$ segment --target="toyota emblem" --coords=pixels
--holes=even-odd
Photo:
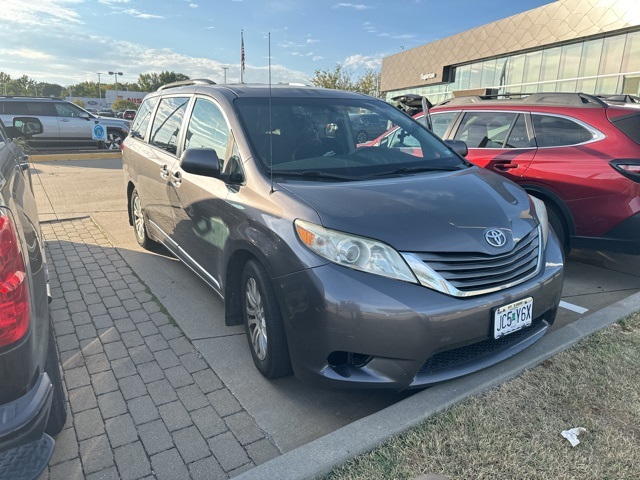
[[[501,230],[493,228],[486,230],[484,235],[487,242],[490,245],[494,247],[502,247],[506,244],[507,240],[506,236]]]

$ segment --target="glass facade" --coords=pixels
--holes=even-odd
[[[477,89],[491,89],[495,95],[559,91],[564,92],[580,92],[592,94],[624,94],[640,95],[640,30],[627,33],[592,39],[561,46],[553,46],[543,49],[499,58],[495,58],[452,67],[451,82],[439,84],[387,92],[387,99],[409,93],[427,96],[431,102],[435,104],[452,97],[454,91]]]

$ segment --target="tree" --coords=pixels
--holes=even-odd
[[[312,84],[318,87],[343,90],[354,90],[354,83],[350,74],[344,71],[341,65],[337,65],[333,71],[323,70],[315,70],[315,77],[310,80]]]
[[[77,105],[82,108],[85,108],[85,102],[79,99],[75,99],[71,102]]]
[[[354,79],[352,75],[345,71],[341,65],[337,65],[332,71],[324,70],[315,70],[315,77],[310,80],[316,86],[327,88],[352,91],[369,95],[379,97],[379,93],[380,73],[373,70],[367,70],[365,74]]]
[[[147,74],[140,74],[137,82],[141,91],[151,92],[155,91],[160,87],[169,83],[185,80],[189,80],[189,77],[184,74],[166,71],[164,71],[159,74],[155,73],[155,72]]]
[[[138,105],[128,100],[122,99],[118,98],[120,99],[115,100],[112,105],[112,110],[117,111],[119,111],[131,109],[137,110],[138,109]]]

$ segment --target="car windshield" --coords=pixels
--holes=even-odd
[[[311,179],[331,181],[345,181],[433,172],[468,168],[469,164],[452,151],[419,123],[389,104],[375,99],[317,98],[275,98],[239,98],[234,102],[254,154],[264,171],[283,177],[305,177]],[[375,146],[371,143],[360,143],[355,118],[374,118],[378,124],[384,123],[384,130],[397,129],[392,141],[381,142]]]

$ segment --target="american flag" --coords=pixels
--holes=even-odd
[[[245,69],[245,54],[243,36],[243,31],[241,31],[241,70],[244,71]]]

